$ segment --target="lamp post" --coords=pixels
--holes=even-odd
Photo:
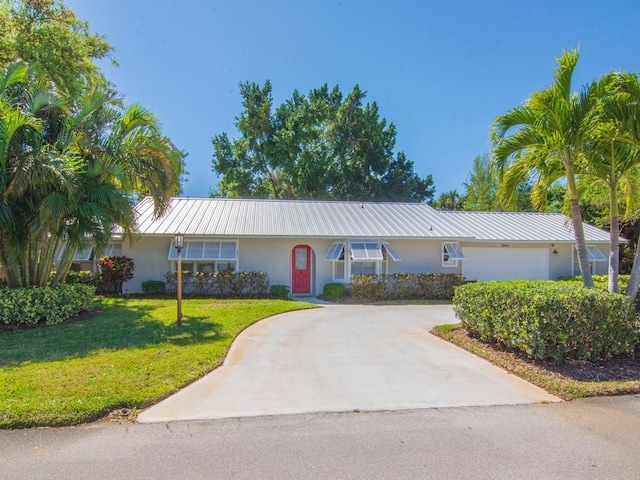
[[[181,252],[184,246],[184,235],[180,233],[175,234],[174,244],[178,254],[177,261],[177,325],[180,326],[182,325],[182,262]]]

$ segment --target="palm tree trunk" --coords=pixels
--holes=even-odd
[[[584,236],[584,232],[581,212],[580,210],[573,166],[570,160],[565,162],[567,185],[570,195],[571,220],[574,231],[578,256],[578,261],[584,287],[592,288],[594,285],[588,258],[588,253]]]
[[[619,275],[619,216],[617,198],[617,187],[615,184],[610,186],[610,248],[609,257],[608,280],[608,291],[614,293],[618,293],[619,287],[618,283]]]
[[[64,251],[61,259],[53,279],[52,279],[50,284],[51,288],[55,288],[66,279],[67,274],[72,264],[74,256],[76,252],[76,248],[71,248],[68,242],[64,247]]]
[[[629,280],[626,291],[626,295],[634,299],[635,299],[638,293],[640,282],[640,241],[636,246],[636,250],[633,265],[631,271]]]

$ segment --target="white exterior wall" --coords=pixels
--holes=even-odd
[[[320,295],[325,284],[333,281],[333,264],[323,259],[333,241],[347,239],[302,239],[282,238],[276,239],[238,238],[238,267],[239,271],[264,271],[268,273],[271,284],[283,284],[291,287],[291,251],[297,245],[309,245],[312,250],[312,295]],[[167,272],[171,270],[171,262],[167,259],[172,237],[146,237],[129,245],[128,240],[123,243],[123,255],[133,258],[135,265],[133,279],[126,283],[124,287],[130,293],[141,293],[141,283],[146,280],[164,280]],[[461,273],[462,269],[460,260],[457,267],[442,267],[441,262],[442,240],[407,239],[405,240],[386,240],[400,256],[401,261],[388,260],[387,273]],[[549,263],[548,270],[550,279],[572,274],[572,244],[533,244],[511,243],[514,248],[549,248]],[[464,247],[508,248],[499,243],[460,241],[464,254]],[[598,274],[607,274],[607,262],[598,262],[595,267]],[[608,244],[596,244],[604,254],[608,256]],[[553,254],[554,249],[558,251],[557,255]],[[510,266],[505,264],[505,270]]]

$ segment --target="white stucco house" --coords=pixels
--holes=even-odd
[[[358,273],[408,273],[437,272],[460,273],[473,280],[506,279],[552,279],[578,273],[573,232],[567,218],[560,214],[520,213],[440,212],[425,204],[393,203],[173,198],[165,215],[157,219],[153,218],[153,203],[147,197],[136,206],[138,236],[134,242],[116,240],[108,248],[109,253],[130,256],[135,262],[134,278],[125,284],[129,293],[141,292],[141,281],[162,280],[167,272],[176,270],[177,253],[172,242],[176,233],[184,233],[183,270],[211,272],[226,269],[267,272],[271,283],[288,285],[294,295],[319,295],[328,282],[348,282],[351,275]],[[593,273],[606,273],[609,232],[584,224]],[[91,256],[90,248],[78,254]]]

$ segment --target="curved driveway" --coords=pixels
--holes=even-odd
[[[316,412],[364,410],[387,410],[442,407],[514,404],[559,401],[556,397],[428,333],[434,325],[456,322],[450,305],[363,306],[362,305],[327,307],[278,315],[262,321],[245,330],[235,341],[222,367],[140,414],[137,421],[150,422]]]

